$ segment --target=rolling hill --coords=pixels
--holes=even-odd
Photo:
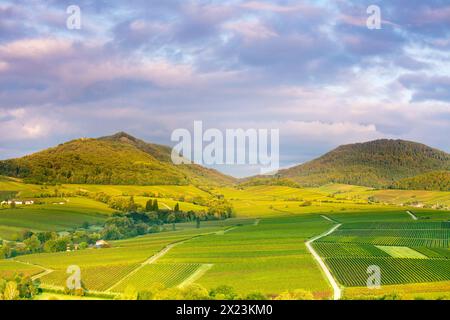
[[[226,184],[234,182],[233,178],[222,174],[215,170],[205,168],[198,165],[184,165],[176,166],[170,160],[171,147],[147,143],[122,132],[111,136],[94,139],[77,139],[57,146],[22,158],[0,161],[0,175],[22,178],[27,182],[38,183],[109,184],[123,185],[127,184],[140,185],[185,185],[189,184],[204,185]]]
[[[318,186],[330,183],[341,183],[381,188],[391,187],[396,181],[435,171],[450,171],[450,154],[415,142],[399,140],[388,140],[384,139],[369,142],[346,145],[341,146],[317,159],[304,164],[280,171],[278,177],[290,179],[304,186]]]

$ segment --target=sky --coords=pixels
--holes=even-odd
[[[124,131],[149,142],[173,145],[169,137],[176,128],[191,128],[197,119],[207,128],[229,129],[272,128],[280,130],[280,160],[283,167],[308,161],[342,144],[386,138],[413,140],[450,152],[450,1],[424,0],[354,1],[341,0],[291,1],[287,0],[273,1],[128,0],[66,1],[0,0],[0,159],[22,156],[76,138],[102,136]],[[77,5],[81,11],[81,29],[69,29],[67,7]],[[368,29],[366,21],[372,15],[366,11],[371,4],[380,7],[381,29]],[[221,169],[226,173],[241,177],[256,173],[255,169],[247,166],[229,166]]]

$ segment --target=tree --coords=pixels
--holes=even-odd
[[[124,291],[124,293],[120,295],[120,299],[123,300],[137,300],[138,298],[138,293],[134,287],[132,286],[127,286]]]
[[[202,218],[203,219],[206,215],[206,213],[202,211],[198,212],[195,213],[196,224],[196,228],[200,228],[200,223]]]
[[[174,231],[176,230],[176,224],[175,226],[176,218],[176,217],[174,213],[171,213],[168,217],[167,219],[168,223],[172,223],[173,232]]]
[[[29,251],[33,253],[38,252],[41,248],[41,242],[36,235],[32,235],[31,237],[23,241]]]
[[[83,250],[88,248],[88,243],[86,242],[81,242],[78,246],[79,250]]]
[[[11,255],[11,247],[6,243],[4,241],[2,247],[0,247],[0,259],[5,259],[10,257]]]
[[[158,202],[156,198],[153,203],[153,210],[151,211],[158,211],[159,209]]]
[[[19,297],[22,298],[30,299],[32,298],[39,293],[39,287],[40,283],[39,280],[34,281],[29,277],[25,277],[21,275],[17,275],[19,276],[16,276],[15,281],[17,284],[17,289],[19,292]]]
[[[60,252],[65,251],[67,250],[67,246],[69,243],[67,239],[55,239],[57,240],[51,239],[44,244],[44,251],[47,252]]]
[[[178,204],[177,202],[174,208],[174,212],[178,213],[179,212],[180,212],[179,202]]]
[[[129,200],[128,206],[127,209],[129,211],[136,211],[137,207],[135,203],[134,198],[132,195]]]
[[[9,281],[6,285],[6,286],[3,293],[3,299],[6,300],[17,300],[19,297],[19,293],[17,283],[14,281]]]
[[[146,206],[145,208],[147,212],[153,211],[153,200],[151,199],[146,202]]]
[[[296,290],[283,292],[274,299],[277,300],[314,300],[314,297],[312,293],[308,291],[302,289],[298,289]]]
[[[223,285],[213,289],[209,292],[210,297],[211,297],[217,300],[234,300],[238,298],[238,294],[235,291],[233,287],[225,285]]]

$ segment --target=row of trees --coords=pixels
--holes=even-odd
[[[79,230],[62,235],[58,235],[56,232],[40,232],[36,233],[29,231],[24,231],[21,236],[23,243],[2,241],[0,248],[0,259],[4,259],[26,254],[45,252],[51,253],[52,252],[60,252],[76,248],[80,249],[85,249],[94,244],[97,240],[101,239],[101,233],[97,232],[91,232],[84,230]]]
[[[171,224],[174,231],[177,223],[188,222],[195,222],[199,229],[202,221],[224,219],[230,218],[233,213],[231,206],[223,201],[217,201],[209,207],[207,211],[181,211],[178,202],[175,206],[173,210],[165,210],[159,209],[158,201],[156,199],[147,201],[145,208],[146,211],[132,211],[125,213],[116,213],[105,222],[105,226],[101,232],[101,237],[106,240],[114,240],[128,238],[140,235],[159,232],[163,229],[165,224]],[[130,201],[132,204],[134,202],[131,196]]]
[[[126,288],[123,294],[118,297],[118,299],[129,300],[267,300],[271,299],[276,300],[313,300],[314,296],[311,292],[299,289],[284,292],[279,295],[269,296],[259,292],[254,292],[247,294],[238,294],[233,287],[226,285],[219,286],[209,290],[198,284],[194,284],[181,288],[165,288],[161,283],[155,283],[146,290],[142,291],[137,291],[134,287],[130,286]]]

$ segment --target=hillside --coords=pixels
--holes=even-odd
[[[411,189],[418,190],[441,191],[450,191],[450,171],[438,171],[436,172],[431,172],[419,175],[414,177],[402,179],[394,183],[393,187],[397,189]]]
[[[398,180],[412,177],[429,172],[450,170],[450,155],[442,151],[418,143],[400,140],[377,140],[371,142],[346,145],[341,146],[317,159],[279,172],[279,177],[289,178],[302,185],[309,186],[318,186],[330,183],[338,183],[358,185],[373,187],[388,187]]]
[[[232,183],[234,179],[216,171],[196,165],[187,165],[177,166],[173,165],[170,159],[171,147],[146,143],[123,132],[112,136],[95,139],[78,139],[60,145],[22,158],[0,161],[0,175],[22,178],[27,182],[38,183],[67,183],[90,184],[113,184],[156,185],[217,184]]]

